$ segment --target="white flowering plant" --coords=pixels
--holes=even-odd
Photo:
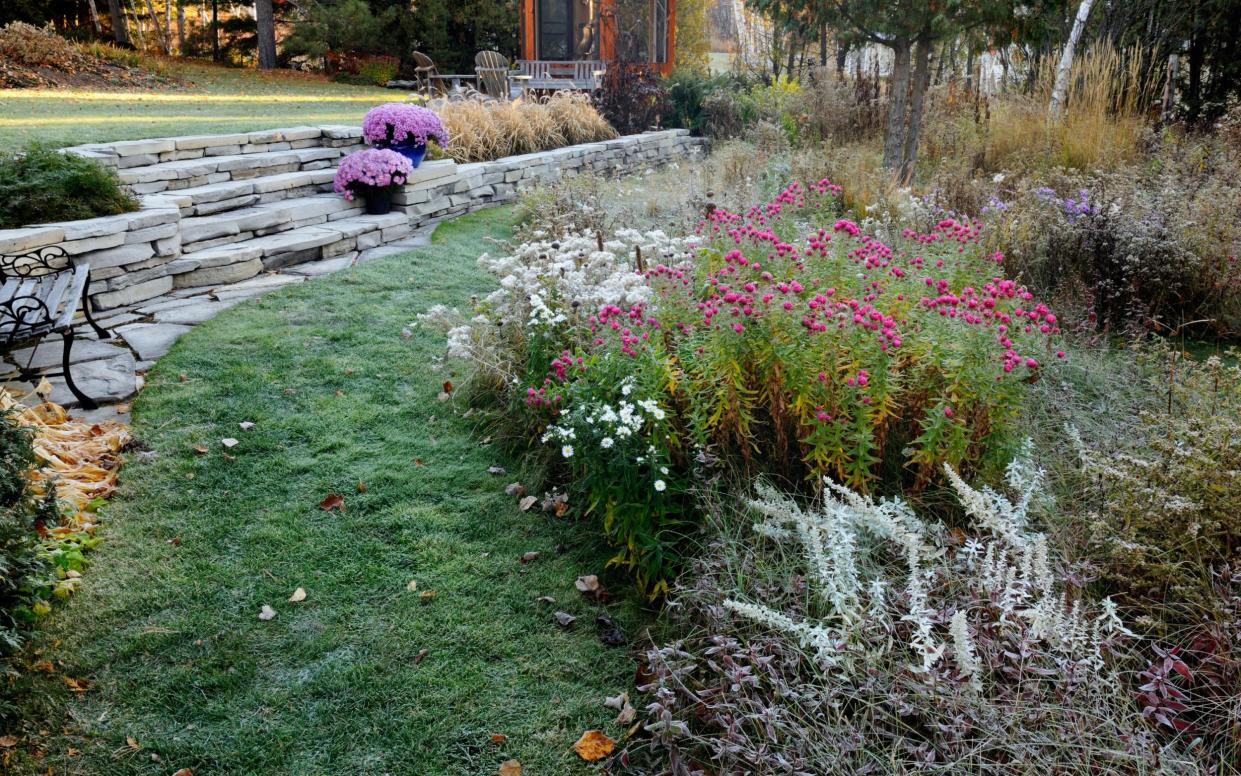
[[[586,511],[599,514],[605,532],[619,549],[609,564],[623,567],[633,575],[639,587],[653,598],[664,594],[676,560],[674,552],[684,531],[683,518],[691,509],[685,484],[683,454],[671,414],[664,406],[666,391],[657,373],[633,371],[634,363],[606,355],[573,363],[579,378],[565,384],[560,409],[556,409],[539,440],[550,448],[559,465],[569,472],[568,485],[587,504]]]

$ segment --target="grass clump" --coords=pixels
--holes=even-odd
[[[461,163],[493,160],[507,156],[550,150],[564,146],[613,139],[617,133],[583,95],[560,94],[543,101],[442,101],[432,106],[449,132],[451,140],[446,152],[449,157]]]
[[[85,219],[134,211],[139,207],[137,201],[123,189],[114,172],[98,163],[70,153],[61,153],[45,145],[34,144],[19,152],[0,154],[0,228],[15,228],[30,224]]]

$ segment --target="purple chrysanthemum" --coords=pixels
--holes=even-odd
[[[449,136],[439,117],[429,109],[410,104],[392,102],[377,106],[368,111],[363,121],[363,136],[370,143],[406,143],[425,144],[431,139],[443,148],[448,144]]]
[[[403,185],[413,170],[411,162],[404,156],[394,151],[383,149],[365,149],[350,154],[342,160],[335,174],[333,185],[334,191],[343,194],[346,199],[352,200],[359,189],[367,187],[380,188]]]

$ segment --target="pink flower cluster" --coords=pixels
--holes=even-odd
[[[364,139],[373,144],[425,144],[430,140],[443,147],[449,143],[449,136],[442,122],[436,113],[426,108],[410,104],[393,102],[383,104],[369,110],[365,116],[362,125]]]
[[[413,170],[411,162],[404,156],[394,151],[382,149],[366,149],[352,153],[343,159],[336,172],[333,184],[334,191],[342,194],[351,201],[360,189],[369,188],[380,189],[404,184]]]

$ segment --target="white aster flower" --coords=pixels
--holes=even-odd
[[[657,492],[662,492],[666,490],[666,485],[665,481],[661,479],[657,479],[654,483],[654,487]]]

